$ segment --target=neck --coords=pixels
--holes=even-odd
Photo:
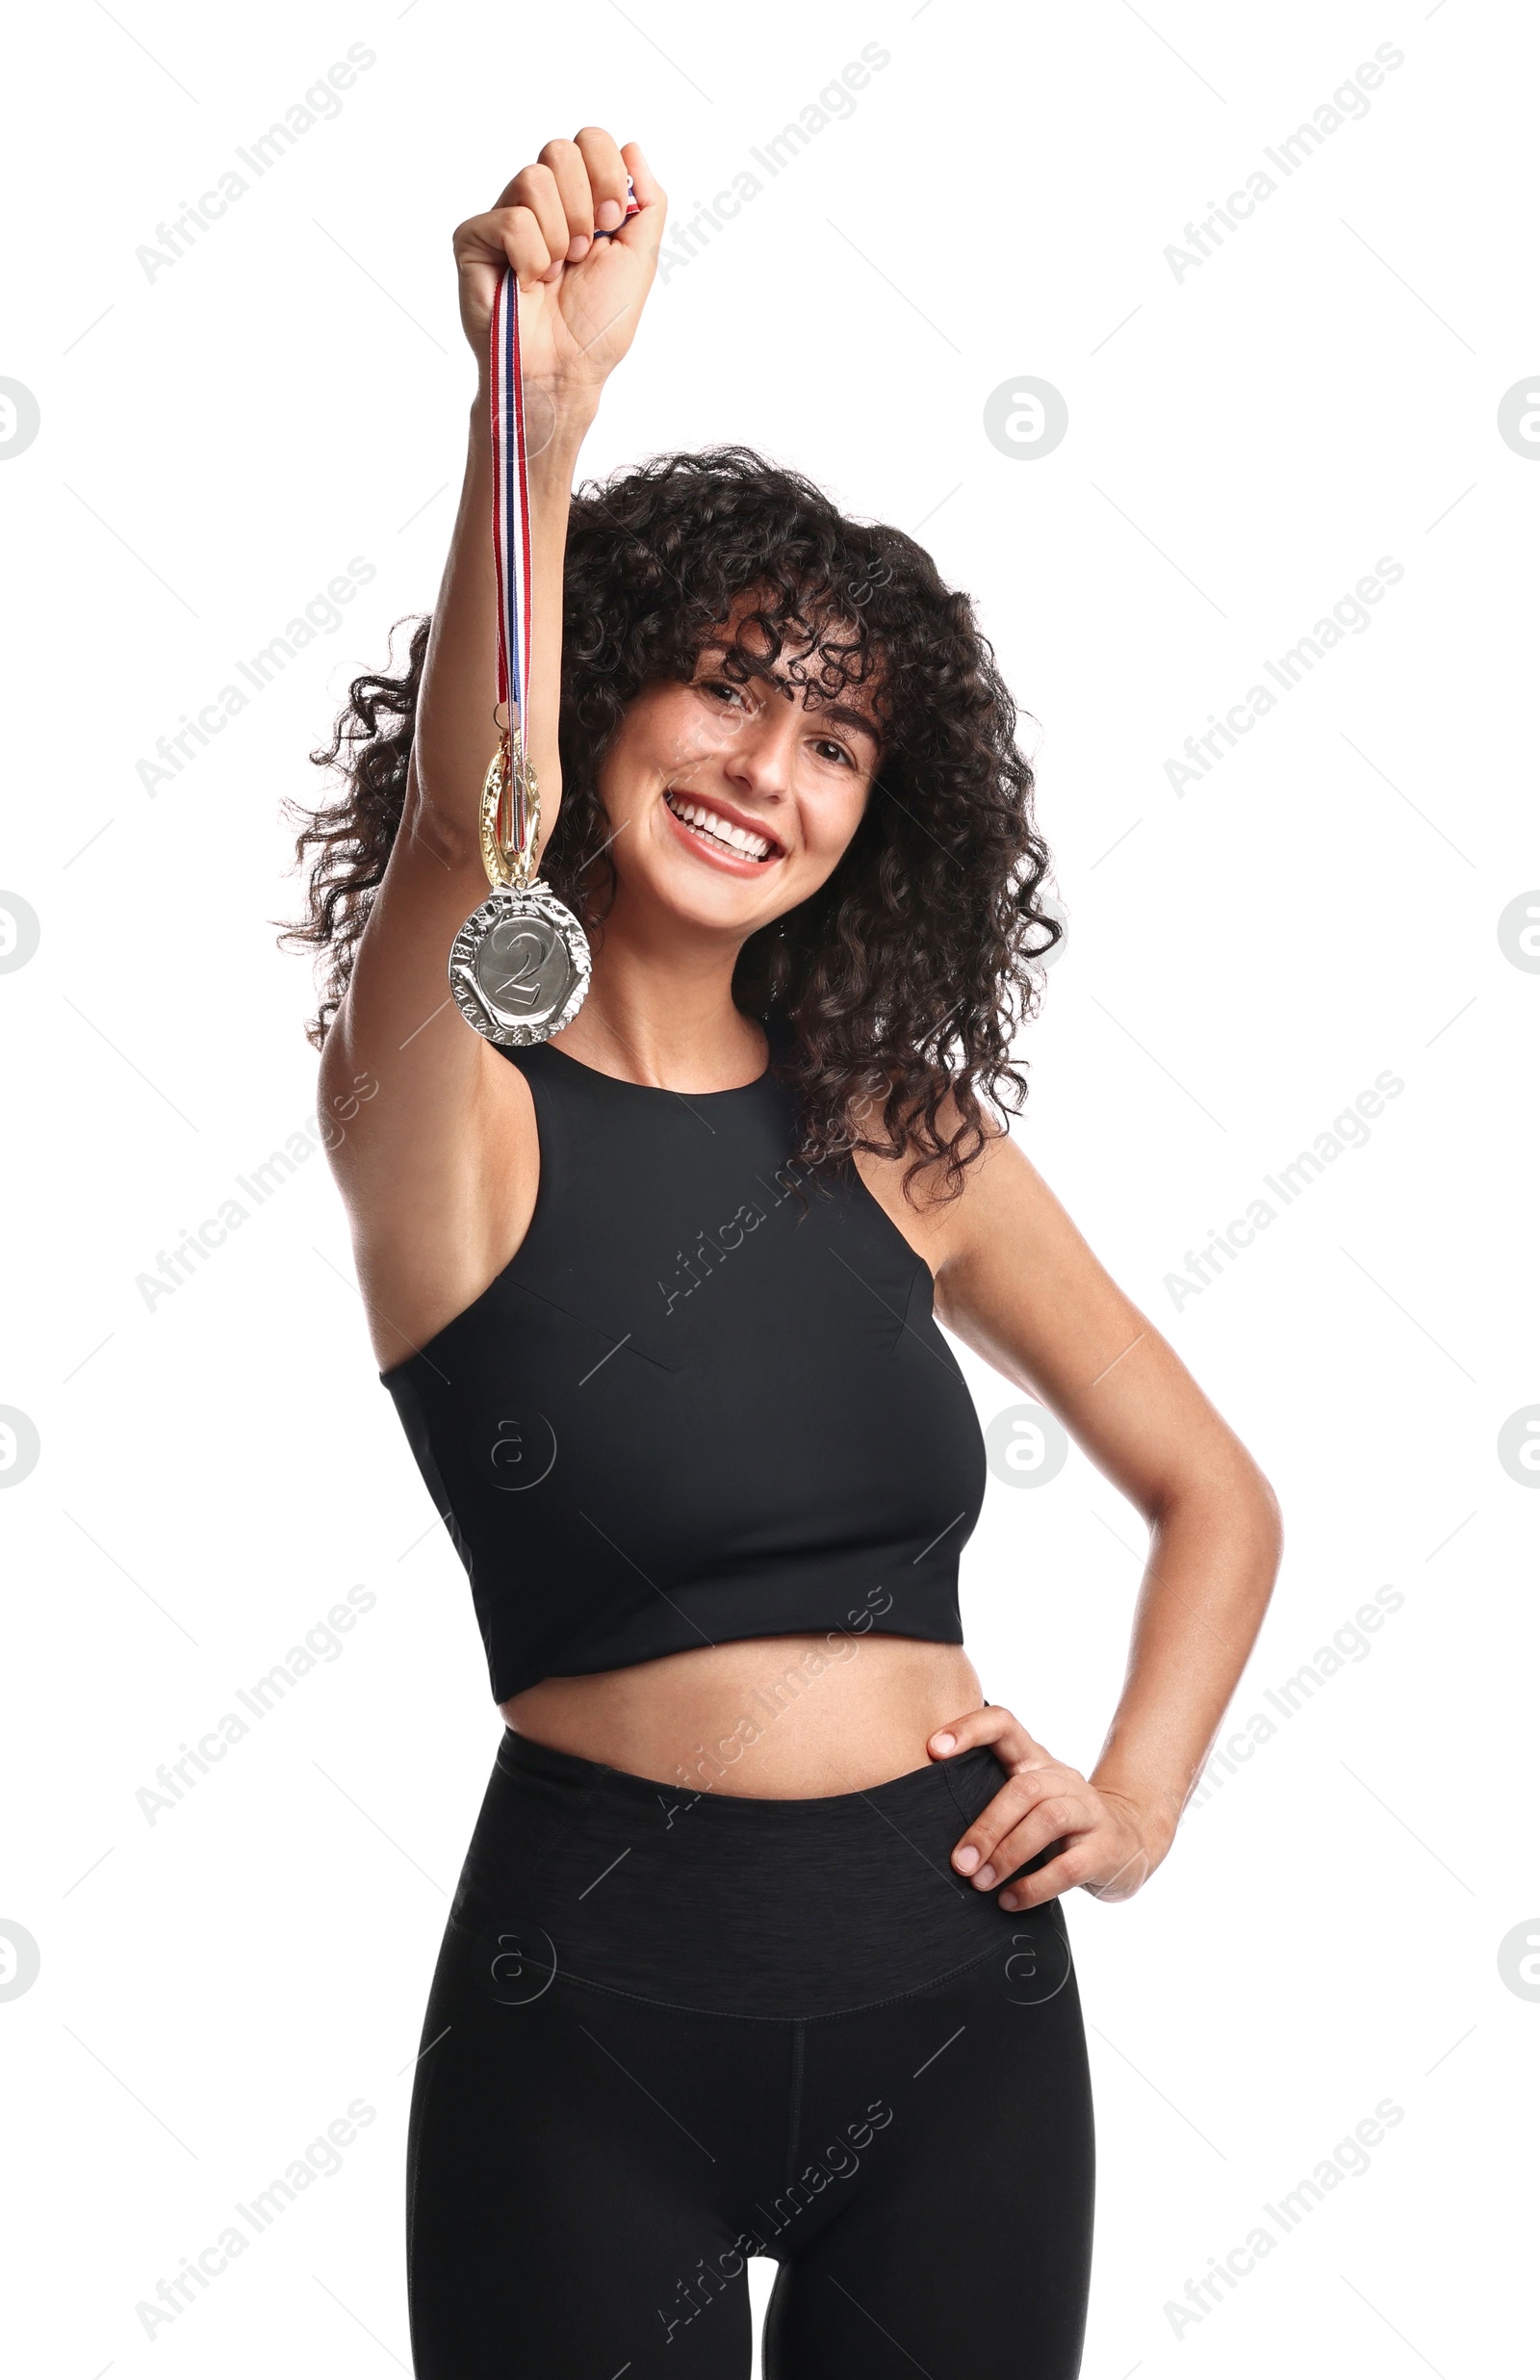
[[[670,947],[644,947],[629,936],[603,927],[588,995],[574,1022],[553,1038],[556,1046],[583,1064],[637,1083],[687,1093],[703,1093],[747,1085],[764,1071],[767,1054],[764,1028],[734,1006],[731,985],[738,948],[716,942],[681,945],[676,923]]]

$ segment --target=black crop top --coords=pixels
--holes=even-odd
[[[381,1380],[393,1397],[424,1477],[467,1570],[499,1703],[550,1675],[599,1673],[709,1643],[798,1632],[883,1633],[961,1643],[957,1565],[983,1505],[986,1454],[970,1393],[932,1313],[932,1275],[854,1172],[830,1186],[795,1163],[796,1099],[770,1073],[736,1090],[687,1095],[609,1077],[548,1044],[505,1052],[529,1082],[539,1133],[540,1177],[533,1218],[515,1258],[461,1314]]]

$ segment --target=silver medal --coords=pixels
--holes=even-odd
[[[451,946],[449,967],[451,995],[463,1018],[485,1038],[500,1047],[526,1047],[543,1042],[574,1020],[587,993],[591,970],[590,945],[578,918],[532,872],[538,849],[539,791],[515,730],[509,730],[488,768],[480,804],[480,846],[492,891],[461,927]]]
[[[587,939],[575,916],[545,884],[534,882],[525,887],[498,886],[461,927],[451,947],[449,971],[452,996],[463,1018],[487,1039],[502,1047],[525,1047],[542,1042],[573,1021],[587,992],[592,959]]]

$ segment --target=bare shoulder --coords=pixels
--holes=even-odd
[[[1054,1410],[1092,1461],[1149,1516],[1165,1509],[1195,1478],[1258,1478],[1250,1459],[1155,1325],[1122,1291],[1017,1141],[996,1123],[951,1201],[924,1187],[940,1179],[943,1168],[928,1169],[916,1178],[917,1207],[904,1192],[905,1161],[857,1157],[861,1178],[935,1276],[937,1318],[998,1373]],[[963,1121],[951,1100],[937,1122],[944,1139]]]
[[[915,1149],[897,1158],[858,1151],[854,1161],[864,1185],[937,1279],[937,1310],[944,1316],[946,1275],[972,1234],[985,1229],[984,1212],[994,1201],[995,1180],[986,1194],[984,1180],[1018,1156],[1001,1122],[983,1106],[977,1125],[970,1125],[952,1090],[944,1093],[935,1121],[935,1132],[943,1143],[953,1143],[961,1132],[960,1153],[967,1158],[960,1183],[949,1184],[945,1161],[926,1163],[915,1173]]]
[[[945,1163],[928,1164],[908,1182],[915,1151],[899,1160],[860,1154],[856,1163],[868,1189],[931,1270],[935,1283],[934,1308],[939,1320],[1015,1379],[1023,1377],[1023,1332],[1066,1332],[1090,1322],[1094,1334],[1118,1333],[1133,1310],[1100,1264],[1060,1200],[1001,1118],[982,1102],[979,1122],[972,1125],[950,1090],[939,1103],[935,1129],[944,1142],[966,1130],[958,1151],[965,1160],[960,1181],[949,1186]],[[1002,1363],[1001,1331],[1016,1340],[1012,1356]],[[1036,1360],[1025,1368],[1038,1378],[1044,1367]]]

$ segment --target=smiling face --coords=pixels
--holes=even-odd
[[[730,629],[699,654],[692,683],[664,682],[647,687],[631,702],[606,754],[597,785],[609,825],[618,890],[612,917],[617,925],[658,914],[738,943],[805,900],[829,878],[858,829],[869,796],[882,747],[869,686],[848,688],[833,699],[788,682],[785,660],[741,683],[722,673]]]

